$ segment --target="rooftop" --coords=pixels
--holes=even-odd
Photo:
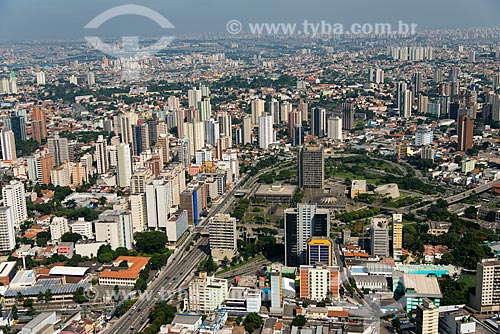
[[[149,261],[149,257],[131,256],[119,256],[113,263],[113,268],[109,269],[105,269],[102,273],[99,274],[99,278],[115,278],[130,279],[134,279],[138,278],[141,270],[147,265]],[[128,261],[128,268],[118,268],[119,264],[124,261]]]

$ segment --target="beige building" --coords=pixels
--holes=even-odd
[[[476,310],[482,313],[496,313],[500,311],[500,261],[496,259],[483,259],[481,263],[478,263],[477,268],[475,294],[470,296],[470,305]]]
[[[416,311],[416,334],[438,334],[439,324],[439,308],[433,304],[430,299],[424,298],[422,304],[418,305]]]
[[[403,228],[403,223],[402,214],[393,214],[392,218],[393,230],[393,258],[396,260],[400,260],[402,253]]]
[[[225,298],[228,291],[228,281],[225,279],[220,279],[213,276],[207,276],[207,273],[201,272],[198,277],[189,283],[189,310],[192,311],[206,312],[213,311],[220,307]]]
[[[209,225],[209,242],[212,256],[220,261],[226,257],[230,260],[234,255],[237,247],[236,222],[236,218],[232,217],[228,214],[216,214],[214,217],[210,218],[208,225]]]

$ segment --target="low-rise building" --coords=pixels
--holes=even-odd
[[[134,286],[136,282],[139,277],[141,271],[145,268],[149,261],[149,257],[131,256],[119,256],[112,264],[112,266],[106,269],[99,274],[99,285],[124,286]],[[127,267],[121,266],[119,265],[126,261]]]

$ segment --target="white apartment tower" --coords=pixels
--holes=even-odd
[[[19,227],[28,217],[27,211],[25,191],[24,184],[19,181],[14,180],[2,188],[2,195],[4,203],[4,206],[11,208],[13,221],[15,227]]]

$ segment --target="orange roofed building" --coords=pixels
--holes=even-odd
[[[99,275],[99,284],[102,285],[134,286],[136,282],[139,277],[141,271],[145,268],[149,261],[149,257],[129,256],[120,256],[113,262],[111,268],[106,269],[101,273]],[[118,266],[124,261],[128,261],[127,262],[128,267],[122,267]]]

